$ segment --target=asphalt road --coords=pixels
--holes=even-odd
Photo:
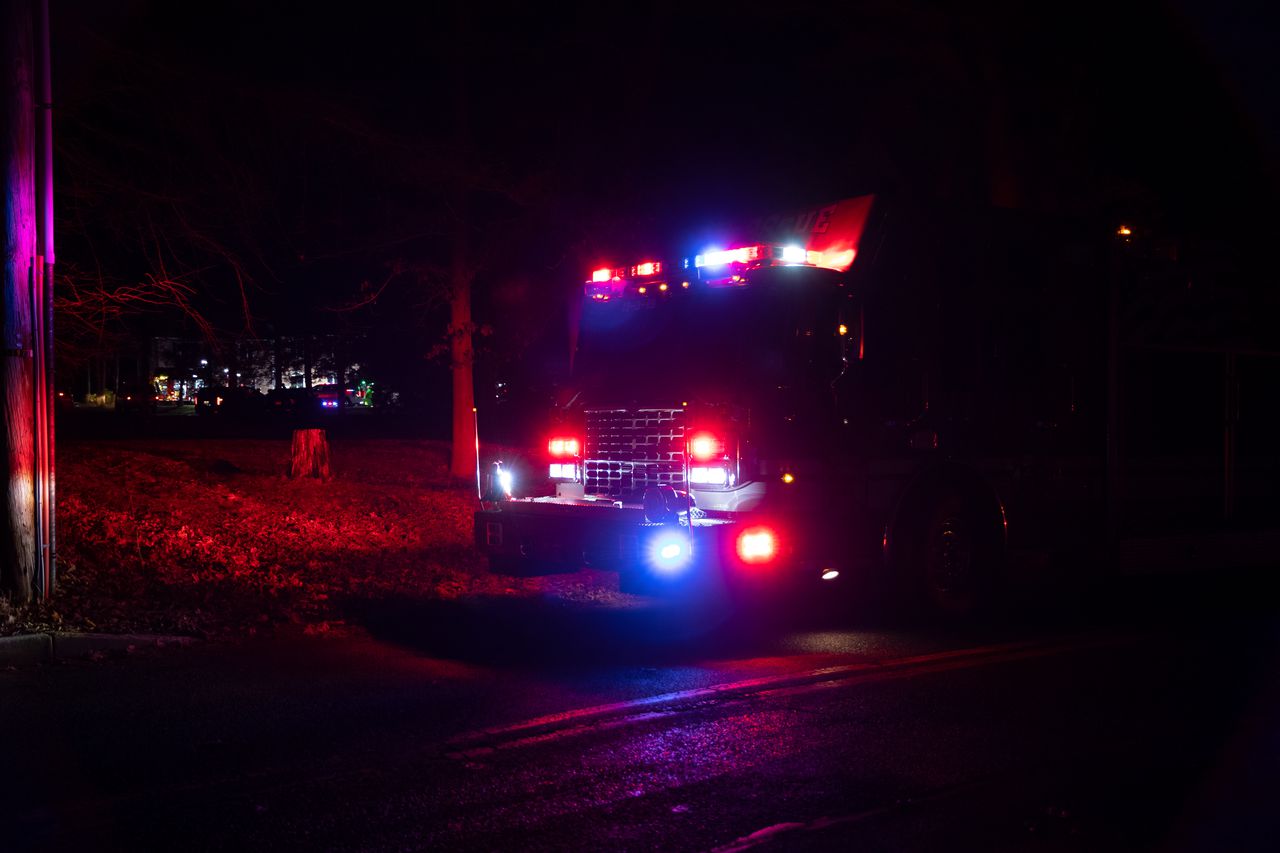
[[[5,741],[0,787],[4,850],[244,850],[585,849],[686,850],[791,849],[996,850],[1267,849],[1280,777],[1280,624],[1268,603],[1250,595],[1207,604],[1193,597],[1173,607],[1132,601],[1103,615],[1068,613],[963,631],[815,624],[802,617],[774,625],[757,615],[729,620],[652,608],[581,612],[553,605],[417,606],[408,603],[365,616],[373,635],[358,639],[279,639],[206,646],[0,672],[0,719]]]

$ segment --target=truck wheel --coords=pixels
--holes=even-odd
[[[983,519],[972,503],[959,495],[949,494],[940,498],[920,518],[920,522],[908,544],[908,570],[917,598],[929,611],[950,619],[970,618],[991,606],[1000,551],[999,535],[993,524]]]

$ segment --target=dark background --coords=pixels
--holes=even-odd
[[[564,367],[564,306],[589,268],[651,254],[688,252],[746,214],[813,205],[862,192],[901,192],[1121,223],[1173,238],[1261,281],[1275,221],[1277,104],[1267,93],[1269,54],[1260,8],[1186,2],[1041,6],[1016,3],[690,4],[648,6],[633,12],[590,5],[521,9],[466,3],[404,8],[399,4],[77,2],[53,2],[60,271],[126,282],[163,272],[192,286],[191,308],[209,320],[218,339],[332,332],[369,335],[374,372],[388,384],[447,404],[447,365],[440,352],[447,320],[446,277],[462,236],[465,260],[476,271],[475,312],[480,329],[477,386],[481,406],[495,379],[520,373],[550,374]],[[189,312],[161,304],[119,319],[107,337],[201,334]]]

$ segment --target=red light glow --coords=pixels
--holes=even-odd
[[[694,264],[698,267],[717,267],[732,263],[743,264],[750,263],[759,259],[761,246],[756,245],[727,250],[709,251],[701,255],[696,256]]]
[[[613,276],[613,271],[608,268],[603,268],[592,271],[592,283],[601,283],[610,281]]]
[[[556,457],[577,457],[580,447],[578,439],[573,437],[556,437],[549,440],[548,445],[548,450],[551,456]]]
[[[749,564],[759,564],[771,561],[777,555],[778,547],[776,535],[770,528],[761,526],[747,528],[738,537],[736,545],[737,554],[742,561]]]
[[[692,436],[689,443],[691,457],[697,461],[709,461],[720,458],[724,455],[723,442],[710,432],[701,432]]]
[[[638,277],[645,277],[655,275],[661,272],[661,263],[649,261],[640,263],[635,266],[633,274]]]
[[[851,266],[856,256],[856,250],[852,249],[828,250],[824,252],[812,251],[807,252],[807,261],[810,265],[839,270],[846,270]]]

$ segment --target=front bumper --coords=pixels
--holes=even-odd
[[[813,537],[787,535],[777,557],[766,564],[745,565],[736,555],[736,537],[746,525],[761,521],[756,516],[695,518],[692,527],[649,524],[638,505],[560,498],[535,498],[503,501],[486,505],[474,515],[476,546],[498,566],[518,566],[527,573],[574,571],[585,567],[616,571],[629,580],[665,587],[707,584],[722,586],[787,586],[818,582],[822,569],[831,563],[804,547]],[[672,565],[660,557],[662,546],[673,541],[689,549],[687,558]],[[799,525],[770,519],[771,526],[798,534]]]

